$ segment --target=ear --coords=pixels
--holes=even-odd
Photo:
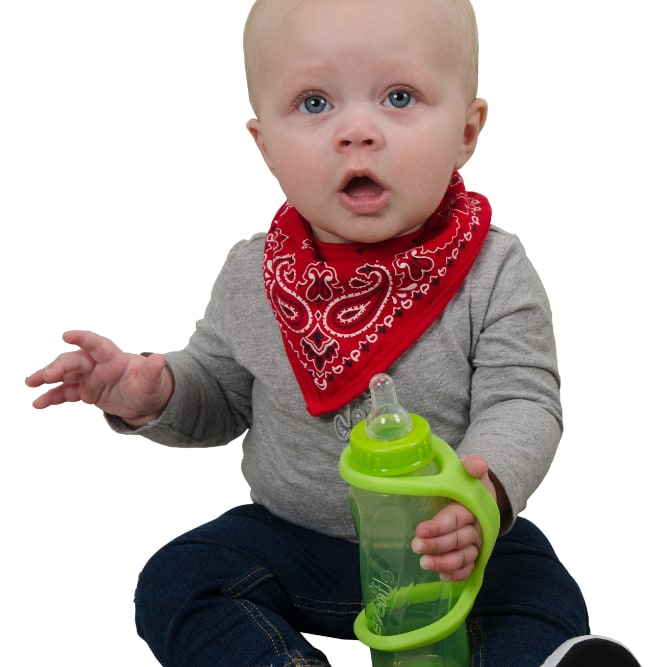
[[[459,169],[467,162],[474,152],[476,147],[479,135],[486,121],[488,109],[488,104],[484,99],[477,98],[468,107],[465,127],[463,136],[463,140],[460,146],[455,168]]]
[[[262,155],[263,159],[272,173],[274,170],[273,164],[268,153],[261,128],[261,123],[256,117],[247,122],[246,126],[253,138]]]

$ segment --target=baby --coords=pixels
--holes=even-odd
[[[243,468],[254,504],[234,509],[162,547],[142,571],[136,593],[137,628],[161,664],[175,666],[328,665],[325,657],[301,633],[353,638],[352,622],[362,607],[358,551],[347,500],[347,486],[337,473],[337,462],[353,425],[368,414],[368,382],[376,372],[389,371],[399,387],[401,402],[430,421],[433,431],[454,447],[470,473],[481,480],[497,500],[503,527],[469,623],[473,664],[496,665],[541,665],[556,648],[589,632],[585,604],[579,590],[540,531],[518,515],[550,466],[562,431],[559,382],[549,306],[545,292],[518,239],[490,225],[491,209],[484,196],[467,191],[459,172],[474,151],[487,114],[487,103],[477,97],[477,40],[474,13],[467,0],[257,0],[250,13],[244,36],[248,90],[255,116],[246,126],[287,197],[267,232],[236,244],[227,258],[204,315],[185,350],[164,354],[130,355],[93,332],[69,331],[63,340],[78,347],[26,379],[29,386],[57,385],[33,402],[38,409],[72,400],[95,404],[118,433],[138,434],[170,446],[199,447],[225,444],[244,434]],[[417,529],[411,546],[423,566],[454,582],[467,578],[482,544],[479,527],[470,512],[454,502]]]

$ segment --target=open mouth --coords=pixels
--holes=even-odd
[[[343,190],[343,191],[347,196],[355,198],[368,197],[376,197],[382,194],[384,189],[381,185],[377,183],[371,178],[367,176],[352,177]]]
[[[340,204],[355,215],[376,215],[390,203],[390,194],[386,187],[367,174],[355,174],[349,174],[346,184],[343,180],[342,188],[339,192]]]

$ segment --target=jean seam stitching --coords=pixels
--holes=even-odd
[[[310,659],[303,655],[302,651],[296,651],[292,652],[289,652],[287,657],[291,658],[287,666],[296,667],[310,667],[313,665],[317,665],[317,663],[312,663]],[[318,661],[319,664],[323,664],[321,663]]]
[[[281,645],[283,654],[287,654],[288,650],[283,637],[279,630],[272,624],[258,608],[255,604],[244,600],[240,600],[240,605],[254,624],[264,633],[271,643],[276,656],[280,656],[280,650],[278,646],[278,640]],[[261,622],[257,617],[261,618]]]
[[[241,597],[254,588],[274,576],[263,568],[257,568],[246,575],[241,579],[226,588],[221,589],[222,593],[227,594],[234,598],[238,598]],[[257,576],[262,572],[263,576]],[[243,589],[239,587],[244,586]]]
[[[483,654],[482,627],[478,619],[467,619],[468,630],[471,641],[470,652],[470,667],[483,667]],[[475,651],[478,646],[478,664],[475,658]]]
[[[298,608],[321,613],[335,615],[354,615],[363,609],[363,603],[359,601],[355,602],[335,601],[318,599],[300,595],[291,595],[293,605]]]

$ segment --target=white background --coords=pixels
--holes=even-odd
[[[95,408],[73,404],[36,413],[29,404],[38,393],[23,386],[24,377],[66,348],[59,336],[68,328],[90,328],[113,338],[123,349],[163,351],[183,347],[206,304],[212,284],[232,242],[264,229],[283,198],[243,126],[250,115],[243,80],[241,32],[250,1],[80,0],[8,0],[0,6],[0,189],[3,380],[1,385],[4,432],[1,463],[2,553],[0,600],[3,622],[0,663],[10,665],[137,666],[157,664],[134,630],[132,597],[137,574],[148,557],[167,540],[248,498],[239,470],[239,444],[207,451],[176,450],[110,432]],[[660,538],[664,524],[663,342],[664,214],[661,200],[664,150],[663,33],[655,2],[476,0],[481,39],[480,94],[490,101],[490,116],[477,153],[463,172],[468,186],[489,196],[497,224],[520,235],[550,294],[559,346],[566,428],[556,463],[524,513],[544,529],[587,596],[593,631],[623,640],[646,666],[664,664],[661,609],[666,594]],[[370,664],[365,649],[356,643],[316,639],[335,664]]]

